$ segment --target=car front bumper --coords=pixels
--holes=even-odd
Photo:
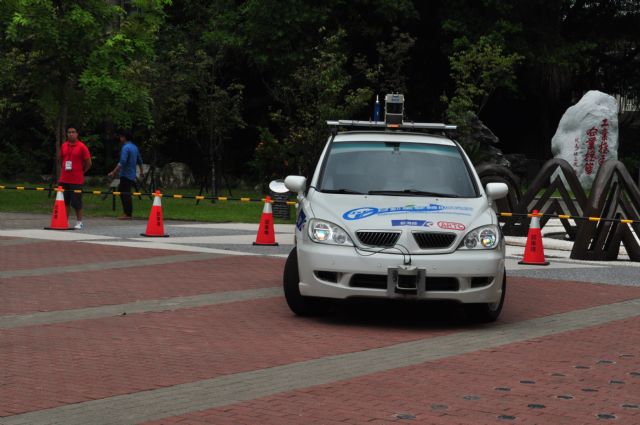
[[[449,300],[465,303],[495,303],[500,300],[504,270],[504,245],[492,250],[460,250],[444,254],[418,255],[403,255],[357,251],[352,247],[319,244],[311,242],[298,245],[298,264],[300,279],[300,293],[305,296],[344,299],[353,297]],[[411,275],[418,274],[416,290],[399,288],[391,282],[394,270]]]

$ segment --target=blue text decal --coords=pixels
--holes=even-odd
[[[301,208],[296,222],[296,226],[298,230],[302,230],[303,227],[305,222],[306,222],[306,216],[303,209]]]
[[[474,208],[463,206],[448,206],[431,203],[427,205],[409,205],[398,207],[379,208],[369,207],[362,207],[350,210],[344,213],[342,217],[346,220],[358,220],[377,215],[383,215],[403,213],[440,213],[464,215],[470,215]]]
[[[425,220],[392,220],[392,226],[405,226],[426,227],[431,227],[433,224],[433,222]]]

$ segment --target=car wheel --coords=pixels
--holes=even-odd
[[[294,248],[289,255],[285,264],[283,280],[284,293],[288,306],[296,315],[303,316],[315,316],[320,315],[326,312],[328,308],[327,300],[319,298],[306,297],[301,295],[299,289],[299,276],[297,254],[296,248]]]
[[[469,304],[464,307],[468,316],[472,321],[480,323],[488,323],[496,321],[500,314],[503,307],[506,291],[506,269],[503,275],[502,289],[502,293],[499,301],[495,303],[487,303]]]

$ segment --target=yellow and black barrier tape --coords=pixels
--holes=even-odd
[[[165,198],[180,199],[210,200],[219,201],[258,202],[266,203],[266,197],[258,198],[243,197],[237,198],[222,196],[213,197],[213,196],[175,194],[159,193],[131,192],[131,196],[148,196],[150,197],[157,196]],[[37,191],[42,191],[55,192],[59,190],[56,188],[34,187],[0,185],[0,190]],[[111,196],[120,196],[123,194],[127,194],[129,192],[92,190],[82,190],[76,189],[72,192],[94,195],[98,196],[102,195]],[[282,201],[271,198],[270,202],[274,204],[281,203],[279,204],[285,203],[288,205],[296,205],[297,201]]]
[[[497,213],[502,217],[524,217],[531,218],[535,217],[542,218],[555,218],[562,219],[583,220],[597,222],[603,221],[604,222],[619,222],[623,224],[629,224],[640,223],[640,220],[636,219],[616,218],[595,217],[591,216],[575,216],[563,214],[554,214],[532,213],[521,213],[503,212]]]
[[[562,214],[524,213],[500,212],[497,214],[502,217],[525,217],[529,218],[538,217],[578,220],[584,220],[598,222],[602,221],[609,222],[619,222],[623,224],[629,224],[640,223],[640,219],[614,218],[610,218],[586,216],[575,216]],[[176,199],[214,200],[221,201],[258,202],[266,203],[266,197],[260,198],[254,198],[244,197],[236,198],[224,196],[211,197],[200,195],[191,195],[159,193],[131,192],[132,196],[146,196],[150,197],[157,196]],[[56,188],[13,186],[0,185],[0,190],[35,191],[46,191],[50,192],[59,190]],[[74,193],[80,193],[96,195],[119,196],[128,192],[91,190],[73,190]],[[270,203],[285,203],[288,205],[296,205],[297,201],[282,201],[271,199]]]

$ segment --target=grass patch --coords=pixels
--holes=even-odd
[[[219,201],[213,203],[209,200],[201,200],[196,206],[196,199],[176,199],[165,196],[162,199],[163,215],[165,219],[213,222],[234,222],[259,223],[264,205],[263,202]],[[5,189],[0,189],[0,212],[52,213],[55,197],[55,193],[49,197],[47,191]],[[83,212],[85,217],[117,217],[123,214],[120,199],[116,196],[115,211],[113,209],[113,197],[84,193],[83,198]],[[152,199],[144,197],[133,197],[133,217],[148,219],[152,204]],[[197,189],[180,189],[166,193],[190,196],[199,194]],[[275,223],[283,223],[290,224],[295,222],[295,206],[290,206],[290,220],[275,218]],[[261,199],[263,195],[233,191],[234,198],[247,197],[253,199]],[[29,188],[42,187],[42,184],[31,184],[27,183],[11,184],[0,183],[8,187],[24,186]],[[100,190],[105,191],[104,187],[84,187],[86,191]],[[69,216],[73,218],[73,211],[69,211]]]

